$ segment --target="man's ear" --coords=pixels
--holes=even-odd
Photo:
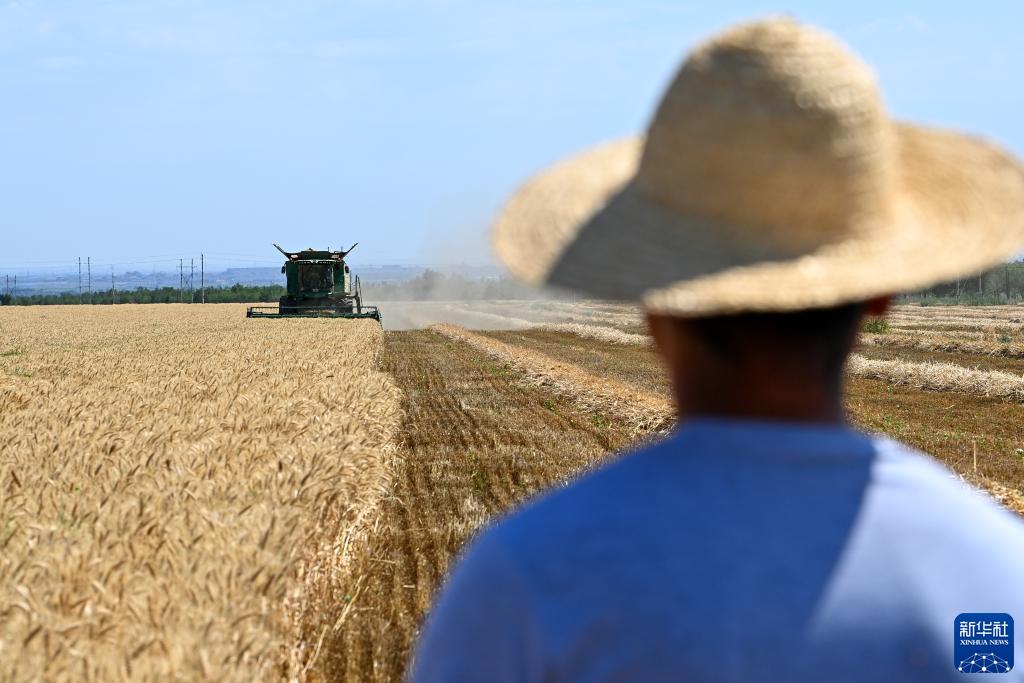
[[[654,341],[656,350],[662,361],[673,375],[679,372],[691,372],[695,364],[694,354],[697,350],[688,331],[687,321],[672,316],[652,313],[647,313],[647,322],[649,331]]]
[[[881,317],[889,310],[892,298],[891,294],[871,299],[865,302],[865,307],[864,311],[866,316],[875,317]]]
[[[646,316],[649,332],[655,343],[657,350],[664,356],[670,356],[674,354],[677,341],[676,338],[675,321],[670,317],[647,312]]]

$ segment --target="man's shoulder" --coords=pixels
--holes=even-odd
[[[1013,548],[1012,554],[1023,557],[1019,549],[1024,546],[1024,522],[1015,514],[1002,505],[987,491],[971,483],[943,466],[930,455],[887,437],[875,437],[876,456],[873,477],[877,484],[874,494],[891,514],[911,521],[919,527],[926,526],[944,534],[948,540],[958,536],[963,543],[972,540],[977,544],[991,544],[994,550],[1001,546]]]
[[[650,499],[671,500],[677,512],[699,510],[702,525],[717,504],[706,504],[729,493],[715,489],[717,484],[733,484],[742,474],[732,471],[729,462],[709,462],[688,451],[693,447],[672,437],[624,454],[571,482],[550,489],[493,524],[486,533],[518,556],[561,552],[569,539],[576,545],[585,537],[613,532],[626,524],[636,533],[640,524],[659,524],[664,520],[643,518],[639,510],[648,510]],[[980,543],[1000,537],[1018,547],[1024,544],[1024,521],[937,462],[933,457],[888,437],[863,435],[857,447],[871,452],[865,499],[884,514],[885,524],[895,529],[910,527],[961,537],[973,536]],[[684,525],[688,518],[678,517],[674,523]]]

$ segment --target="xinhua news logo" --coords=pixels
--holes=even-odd
[[[963,673],[1007,673],[1012,670],[1014,663],[1013,618],[1007,613],[964,613],[957,616],[954,622],[954,668]]]

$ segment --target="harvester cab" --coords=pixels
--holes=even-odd
[[[371,318],[381,322],[381,314],[376,306],[363,306],[360,279],[352,275],[344,258],[354,249],[356,244],[346,250],[330,251],[308,249],[298,252],[287,252],[278,245],[274,245],[286,259],[281,271],[286,277],[286,294],[280,298],[278,306],[254,306],[247,309],[247,317],[267,317],[271,318],[306,317]]]

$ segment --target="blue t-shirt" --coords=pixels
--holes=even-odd
[[[416,683],[532,681],[919,681],[964,680],[953,666],[953,621],[962,612],[1024,613],[1024,523],[925,457],[896,442],[843,428],[701,418],[690,422],[665,441],[626,456],[565,488],[548,493],[481,534],[458,564],[427,621],[411,674]],[[1024,680],[1024,664],[998,680]]]

